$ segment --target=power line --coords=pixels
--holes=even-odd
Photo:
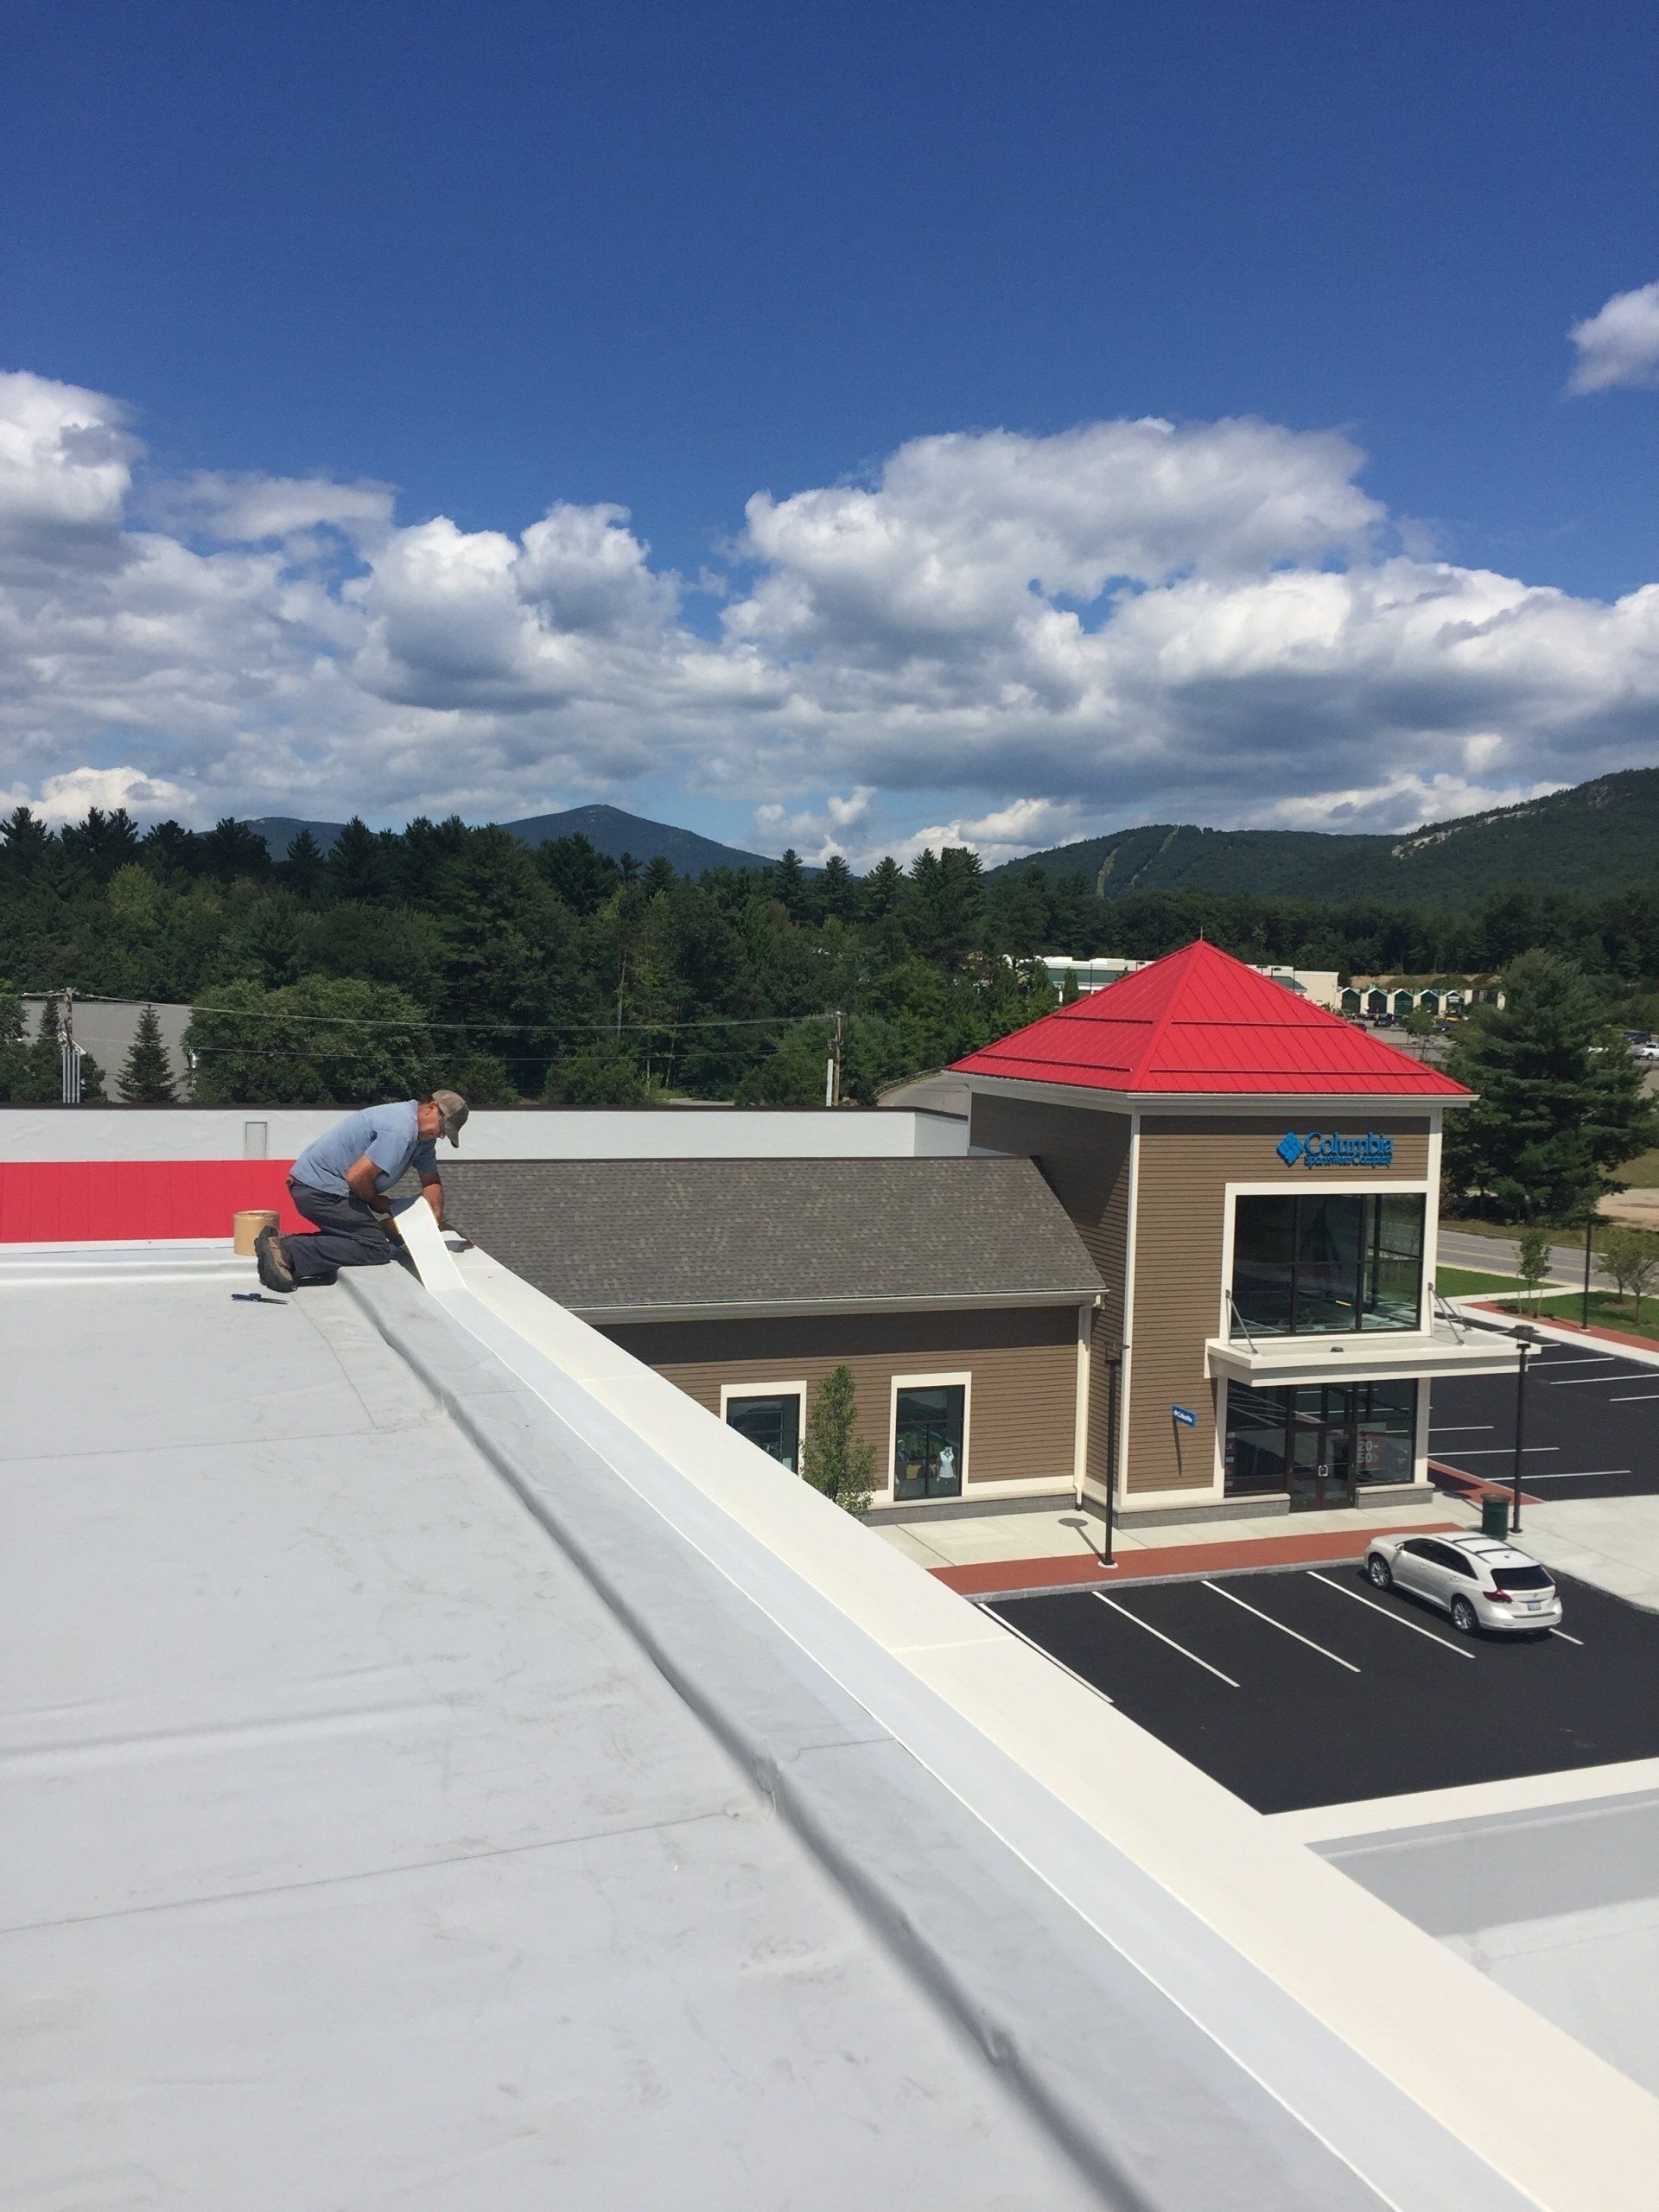
[[[259,1020],[410,1032],[454,1031],[471,1033],[543,1034],[634,1032],[657,1035],[699,1029],[791,1026],[804,1020],[834,1021],[837,1017],[830,1009],[763,1017],[709,1017],[657,1021],[521,1022],[510,1020],[477,1023],[436,1020],[423,1014],[392,1019],[356,1017],[312,1010],[289,1011],[216,1006],[203,1002],[170,1001],[109,997],[99,995],[93,1003],[128,1007],[164,1005],[200,1014],[239,1020]],[[16,995],[30,998],[61,996],[60,991],[22,990]]]

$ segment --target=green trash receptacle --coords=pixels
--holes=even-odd
[[[1510,1531],[1510,1501],[1508,1497],[1490,1493],[1482,1497],[1480,1522],[1482,1534],[1499,1541],[1507,1541]]]

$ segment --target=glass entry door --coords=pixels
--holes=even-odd
[[[899,1501],[961,1496],[964,1470],[966,1391],[962,1385],[901,1386],[896,1391],[894,1495]]]
[[[1291,1510],[1352,1505],[1355,1501],[1355,1442],[1353,1418],[1344,1403],[1352,1395],[1344,1389],[1316,1394],[1347,1416],[1331,1419],[1299,1410],[1293,1420],[1288,1487]]]

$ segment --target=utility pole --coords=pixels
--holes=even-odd
[[[80,1055],[73,1041],[73,990],[67,986],[60,998],[58,1020],[61,1048],[60,1085],[61,1103],[78,1106],[80,1102]]]
[[[837,1009],[833,1017],[834,1026],[830,1054],[826,1065],[825,1105],[828,1109],[838,1106],[840,1102],[843,1043],[842,1032],[843,1014]]]

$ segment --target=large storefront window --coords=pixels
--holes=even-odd
[[[1227,1495],[1288,1494],[1293,1505],[1336,1505],[1352,1502],[1357,1491],[1368,1485],[1409,1484],[1414,1477],[1418,1383],[1395,1381],[1272,1390],[1253,1389],[1237,1382],[1228,1384],[1224,1482]]]
[[[960,1496],[965,1472],[966,1388],[962,1383],[931,1385],[899,1385],[896,1390],[894,1496],[899,1501]]]
[[[1231,1333],[1236,1337],[1416,1328],[1420,1314],[1425,1204],[1421,1194],[1313,1193],[1238,1198],[1236,1203]]]
[[[724,1417],[728,1424],[793,1473],[799,1471],[801,1397],[796,1391],[773,1395],[727,1395]]]

